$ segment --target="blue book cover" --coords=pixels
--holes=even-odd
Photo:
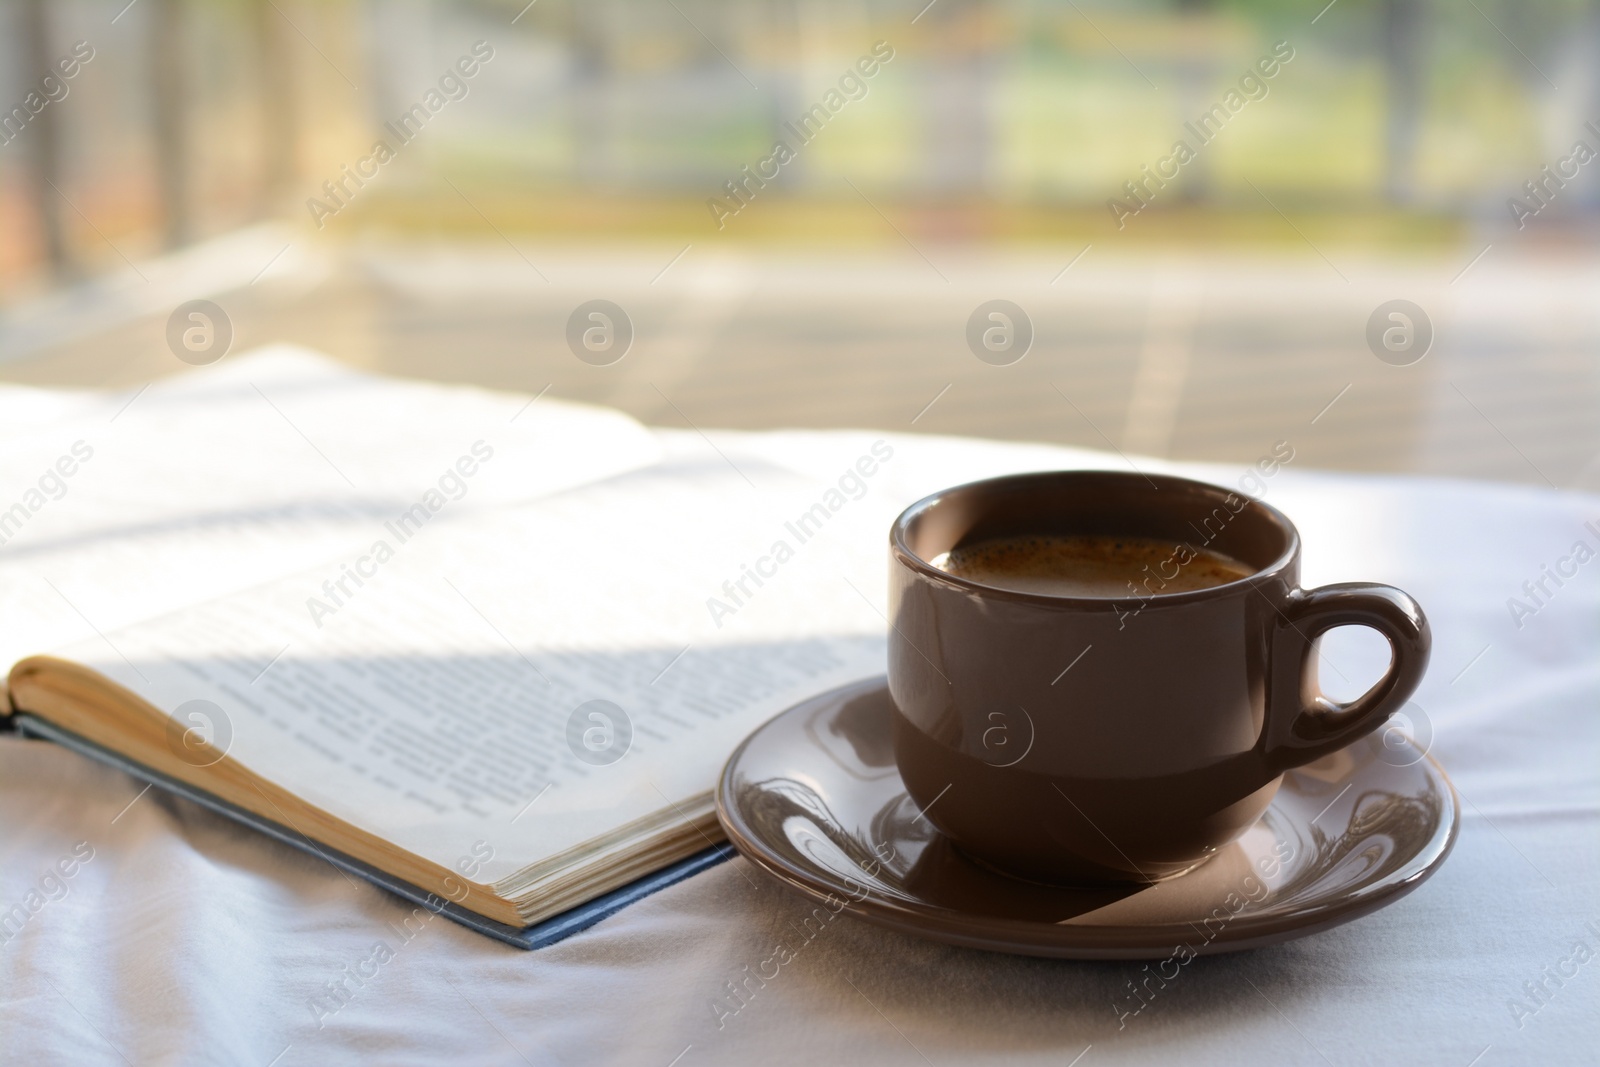
[[[293,830],[135,762],[122,755],[32,715],[21,712],[15,716],[16,729],[22,736],[52,741],[113,767],[329,862],[396,895],[506,944],[530,950],[552,945],[595,924],[632,903],[727,860],[735,853],[731,845],[725,843],[701,851],[558,915],[526,927],[511,926],[494,921],[359,860],[325,846]]]

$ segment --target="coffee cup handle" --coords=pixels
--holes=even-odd
[[[1270,770],[1275,774],[1312,761],[1345,746],[1377,728],[1406,702],[1420,683],[1430,656],[1431,630],[1422,609],[1408,594],[1387,585],[1343,582],[1309,591],[1297,591],[1281,610],[1272,659],[1272,673],[1265,753]],[[1315,640],[1328,630],[1345,625],[1362,625],[1380,632],[1390,644],[1392,660],[1387,672],[1364,694],[1346,703],[1334,702],[1316,685]]]

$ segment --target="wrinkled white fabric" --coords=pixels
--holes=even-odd
[[[1600,498],[1499,485],[1312,473],[1293,464],[1268,479],[1264,498],[1287,511],[1304,532],[1306,583],[1369,579],[1401,585],[1426,607],[1435,631],[1435,654],[1412,723],[1460,789],[1465,815],[1458,846],[1438,874],[1409,897],[1365,919],[1278,947],[1195,961],[1121,1030],[1113,1007],[1140,964],[1046,961],[951,948],[837,917],[766,984],[742,983],[808,907],[739,859],[654,896],[553,948],[521,953],[437,918],[403,935],[410,906],[306,856],[49,744],[0,737],[0,910],[43,901],[0,949],[0,1062],[26,1064],[481,1064],[934,1063],[1435,1064],[1594,1063],[1600,1035],[1600,726],[1600,558],[1585,563],[1518,625],[1506,603],[1583,541],[1600,550]],[[877,433],[711,434],[729,460],[761,457],[833,480],[878,436],[897,450],[870,491],[904,503],[942,486],[998,472],[1072,464],[1126,468],[1123,457],[1051,448]],[[661,434],[677,462],[722,462],[697,434]],[[1370,645],[1352,641],[1331,654],[1356,679],[1381,670]],[[1246,468],[1149,464],[1236,485]],[[728,982],[753,989],[741,1003],[729,998]],[[373,975],[374,945],[390,948]]]

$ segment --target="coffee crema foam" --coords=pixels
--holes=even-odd
[[[1211,588],[1250,576],[1256,569],[1220,552],[1166,539],[1112,535],[1028,535],[994,539],[959,547],[930,559],[931,565],[946,572],[985,585],[1016,591],[1058,596],[1105,598],[1147,597],[1153,593],[1176,593]]]

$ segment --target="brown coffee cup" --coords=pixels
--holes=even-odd
[[[1266,810],[1285,771],[1337,750],[1378,727],[1409,698],[1425,671],[1431,643],[1429,623],[1411,596],[1389,586],[1351,583],[1301,590],[1299,533],[1278,509],[1226,489],[1178,477],[1070,470],[1003,477],[945,489],[909,507],[891,527],[889,670],[896,761],[909,794],[928,822],[968,856],[1008,874],[1059,885],[1154,882],[1194,867],[1243,834]],[[1162,593],[1157,578],[1122,600],[999,589],[949,573],[930,562],[952,549],[1013,535],[1109,535],[1157,538],[1223,553],[1251,569],[1247,577],[1202,589]],[[1352,624],[1372,627],[1389,640],[1393,662],[1372,689],[1349,703],[1337,704],[1318,691],[1314,641],[1331,628]]]

